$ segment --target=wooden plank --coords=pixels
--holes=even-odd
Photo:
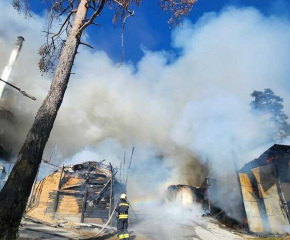
[[[278,181],[276,171],[273,164],[267,165],[252,169],[252,171],[257,181],[259,190],[265,206],[269,227],[269,231],[274,234],[281,234],[285,233],[285,229],[289,224],[287,213],[283,207],[283,204],[280,203],[284,201],[280,196],[279,189]]]
[[[58,194],[69,195],[84,196],[85,192],[82,191],[82,192],[74,190],[58,190]]]
[[[89,185],[94,185],[98,187],[98,186],[103,185],[107,183],[107,179],[106,181],[90,180],[89,183]]]
[[[253,187],[249,178],[248,174],[244,173],[239,173],[239,175],[241,187],[243,199],[246,215],[248,222],[249,229],[251,232],[258,233],[263,233],[264,231],[263,223],[259,208],[259,199],[255,195]]]
[[[80,213],[82,209],[82,205],[80,201],[76,197],[72,196],[64,195],[60,200],[58,206],[59,204],[57,211],[58,214],[76,214]]]

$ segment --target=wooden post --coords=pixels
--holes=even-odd
[[[59,191],[61,187],[61,183],[62,177],[64,170],[64,164],[62,170],[62,171],[60,176],[58,188],[56,194],[56,196],[54,206],[53,213],[55,214],[57,210],[59,198]]]
[[[211,213],[211,208],[210,193],[210,182],[208,177],[207,179],[207,187],[208,185],[207,192],[208,204],[208,208],[210,215]]]
[[[84,221],[84,215],[86,210],[86,206],[88,191],[88,186],[90,175],[91,166],[89,162],[87,177],[86,180],[86,188],[85,193],[83,199],[83,205],[81,219],[81,223],[85,222]]]
[[[32,206],[32,205],[35,201],[34,193],[37,182],[39,172],[41,165],[41,163],[38,168],[36,176],[32,189],[31,194],[29,200],[28,208],[31,208]]]
[[[113,197],[113,176],[114,178],[113,173],[113,168],[110,162],[111,177],[111,183],[110,196],[110,200],[109,213],[108,218],[110,218],[112,210],[112,209],[114,202],[112,201]]]
[[[86,210],[86,206],[88,191],[88,187],[86,184],[86,188],[85,193],[83,199],[82,216],[81,214],[81,223],[84,223],[84,215]]]

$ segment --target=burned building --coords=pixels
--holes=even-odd
[[[170,201],[176,201],[183,205],[188,206],[198,202],[204,211],[204,214],[207,215],[217,217],[220,221],[225,223],[230,226],[245,224],[245,214],[243,214],[243,203],[241,195],[239,191],[239,187],[238,183],[233,181],[233,177],[236,180],[235,176],[230,176],[232,181],[228,180],[212,178],[206,178],[199,187],[195,187],[187,185],[173,185],[168,187],[166,194],[166,199]]]
[[[246,164],[235,174],[227,175],[225,179],[206,178],[200,187],[196,187],[180,185],[174,185],[169,187],[167,193],[167,199],[172,201],[178,196],[191,195],[191,203],[197,202],[201,203],[205,212],[210,214],[230,226],[239,226],[253,233],[260,234],[281,234],[289,232],[290,218],[289,214],[290,210],[290,146],[275,144],[261,155],[260,157]]]
[[[56,223],[63,220],[73,223],[105,223],[108,219],[120,194],[125,191],[124,185],[118,182],[115,177],[117,171],[110,165],[106,165],[100,162],[84,162],[86,163],[76,165],[64,166],[42,180],[36,183],[27,208],[26,215],[29,218],[33,218],[48,223]]]
[[[239,173],[244,205],[249,227],[249,230],[255,233],[285,233],[289,227],[290,193],[290,146],[275,144],[265,152],[258,158],[247,164],[241,169]]]

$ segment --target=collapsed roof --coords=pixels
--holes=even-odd
[[[36,184],[30,199],[27,210],[27,217],[34,218],[47,223],[55,223],[64,220],[73,223],[103,223],[107,221],[115,204],[115,200],[121,192],[125,191],[124,186],[115,179],[116,171],[111,165],[106,165],[99,162],[86,162],[81,164],[66,166],[64,166],[42,180]]]

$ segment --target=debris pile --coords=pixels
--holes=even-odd
[[[97,162],[84,162],[86,163],[76,165],[64,166],[45,178],[41,181],[36,183],[27,208],[26,217],[48,223],[53,224],[64,222],[68,222],[72,224],[85,223],[94,223],[101,224],[107,221],[115,205],[115,199],[117,200],[120,193],[124,191],[124,185],[120,183],[115,179],[116,171],[113,167]]]

